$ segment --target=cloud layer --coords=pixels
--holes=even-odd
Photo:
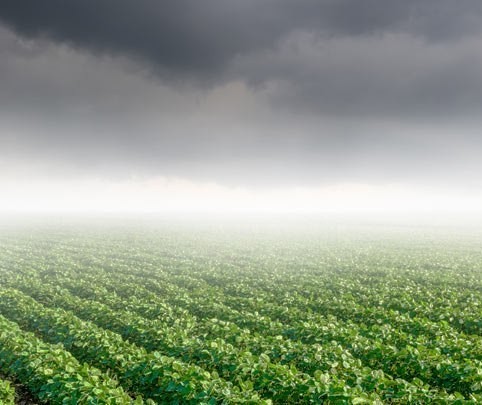
[[[0,169],[65,177],[99,176],[103,177],[174,176],[235,185],[324,184],[344,181],[370,183],[389,182],[479,185],[481,143],[478,129],[482,123],[482,2],[474,0],[406,0],[321,0],[201,1],[107,0],[61,1],[7,0],[0,2]]]
[[[210,76],[223,70],[239,55],[273,48],[284,38],[295,32],[309,32],[324,38],[369,36],[390,33],[406,33],[432,41],[446,41],[455,40],[469,34],[480,33],[480,18],[482,14],[482,5],[477,0],[465,0],[455,3],[449,0],[409,0],[402,2],[394,0],[369,0],[361,2],[356,0],[268,0],[257,1],[209,0],[201,2],[194,0],[168,0],[161,3],[154,0],[86,0],[79,2],[56,0],[37,1],[31,0],[4,0],[0,6],[0,18],[20,34],[32,37],[42,36],[57,41],[96,52],[119,53],[142,59],[153,66],[155,71],[167,71],[174,75],[188,74]]]

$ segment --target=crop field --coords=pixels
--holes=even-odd
[[[299,228],[198,226],[160,224],[88,225],[75,224],[0,226],[0,403],[103,404],[207,403],[288,404],[482,403],[482,234],[447,228],[433,228],[337,226]]]

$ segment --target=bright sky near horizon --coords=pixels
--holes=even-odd
[[[339,184],[335,186],[317,187],[301,187],[264,189],[234,188],[211,183],[190,182],[182,179],[152,178],[146,180],[137,179],[118,181],[94,180],[54,181],[49,180],[17,182],[3,182],[0,211],[23,213],[27,212],[48,213],[62,212],[67,213],[148,213],[163,212],[180,213],[184,212],[236,214],[251,213],[281,214],[286,213],[379,213],[385,214],[426,212],[439,213],[464,213],[479,212],[482,205],[482,195],[459,194],[455,195],[425,190],[416,190],[396,185],[377,186],[356,184]]]

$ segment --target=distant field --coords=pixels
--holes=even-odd
[[[482,234],[447,228],[373,227],[336,225],[299,227],[203,226],[128,223],[123,226],[94,224],[7,226],[0,229],[0,403],[11,404],[27,395],[40,403],[64,404],[191,403],[334,403],[474,403],[482,401]]]

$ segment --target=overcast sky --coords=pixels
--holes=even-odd
[[[478,192],[482,187],[482,5],[481,0],[162,0],[1,0],[0,9],[0,179],[38,179],[56,181],[123,181],[176,178],[195,184],[214,184],[224,187],[267,190],[282,187],[333,187],[340,184],[397,185]]]

